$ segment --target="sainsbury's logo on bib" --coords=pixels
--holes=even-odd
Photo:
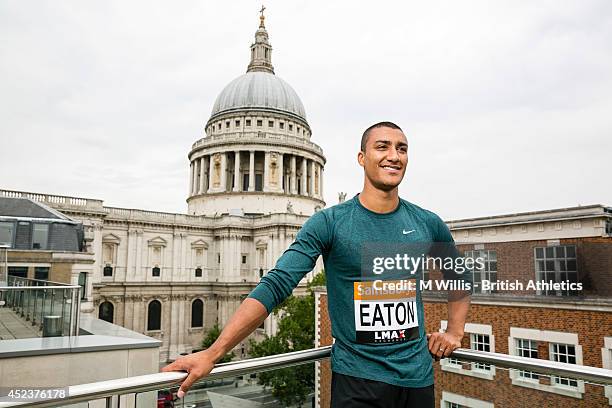
[[[419,337],[418,325],[419,327],[416,298],[416,281],[412,279],[403,279],[385,281],[381,280],[358,282],[354,282],[354,313],[356,333],[356,342],[361,343],[392,343],[413,340]]]

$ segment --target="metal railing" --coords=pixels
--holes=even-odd
[[[88,384],[76,385],[68,387],[68,398],[34,402],[20,403],[0,403],[0,407],[49,407],[102,399],[106,399],[107,406],[111,406],[113,396],[139,393],[177,387],[179,383],[187,377],[187,373],[177,372],[170,372],[131,377]],[[453,358],[469,361],[489,364],[504,368],[520,370],[531,370],[539,373],[570,377],[574,379],[592,382],[601,385],[612,385],[612,370],[594,367],[562,363],[544,360],[514,356],[498,353],[483,352],[466,349],[458,349],[452,354]],[[210,374],[199,382],[239,376],[253,373],[283,368],[313,362],[330,357],[331,346],[318,348],[277,355],[221,364],[217,364]]]
[[[24,323],[31,325],[44,336],[78,336],[79,327],[80,298],[80,286],[42,280],[30,279],[8,276],[8,286],[0,286],[0,307],[11,309],[17,317],[22,319]],[[53,325],[54,329],[49,328]]]

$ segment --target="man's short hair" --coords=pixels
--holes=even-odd
[[[403,131],[399,126],[392,122],[388,121],[382,121],[384,122],[379,122],[368,127],[364,132],[361,139],[361,152],[365,152],[367,141],[369,134],[373,129],[378,128],[384,127],[399,130],[403,132]]]

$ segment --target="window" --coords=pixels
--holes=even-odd
[[[248,174],[243,174],[243,180],[242,187],[242,191],[248,191],[249,183],[249,174],[247,173]]]
[[[161,330],[161,304],[158,300],[154,300],[149,303],[148,307],[147,320],[147,331]]]
[[[27,278],[28,271],[28,267],[27,267],[8,266],[8,275],[11,276],[19,277],[23,278]]]
[[[107,301],[105,301],[100,304],[99,309],[99,319],[106,321],[110,323],[113,323],[114,313],[114,308],[113,304]]]
[[[480,259],[483,261],[474,264],[473,276],[474,286],[474,293],[489,293],[491,290],[483,291],[482,288],[482,280],[497,281],[497,254],[495,250],[474,250],[465,252],[465,258]]]
[[[536,279],[540,281],[560,283],[566,281],[577,282],[577,270],[576,247],[573,244],[564,246],[535,247],[535,259]],[[573,294],[575,291],[565,290],[558,291],[545,289],[539,294],[560,296]]]
[[[263,191],[263,175],[261,174],[256,174],[255,177],[255,191]]]
[[[218,130],[221,130],[221,123],[218,123]]]
[[[516,343],[516,355],[523,357],[534,358],[538,358],[538,351],[537,342],[533,340],[517,338],[515,339]],[[539,381],[539,376],[530,371],[518,370],[518,376],[524,379]]]
[[[606,234],[608,235],[612,235],[612,220],[606,220],[605,229]]]
[[[257,123],[257,127],[261,127],[263,125],[263,121],[261,120],[257,120],[256,125]]]
[[[284,129],[284,122],[279,122],[279,127],[281,130]]]
[[[49,267],[35,267],[34,270],[34,279],[41,280],[48,280],[49,276]]]
[[[268,127],[271,128],[274,126],[274,121],[270,120],[268,122]]]
[[[449,392],[442,390],[442,396],[440,406],[442,408],[494,408],[494,404],[490,402]]]
[[[483,334],[472,333],[470,336],[471,349],[479,351],[489,352],[491,351],[491,347],[490,339],[489,335]],[[490,371],[492,366],[488,364],[478,363],[473,363],[472,369],[484,371]]]
[[[235,120],[235,127],[238,127],[236,128],[240,127],[240,120]]]
[[[247,127],[250,127],[251,125],[251,119],[246,119],[245,123]]]
[[[247,262],[247,257],[246,255],[242,255],[242,264],[246,264]]]
[[[489,380],[494,380],[495,376],[495,367],[488,364],[478,363],[474,362],[470,363],[462,362],[454,358],[441,359],[441,370]],[[465,325],[465,333],[469,335],[470,345],[469,347],[473,350],[488,352],[495,352],[495,337],[493,333],[491,325],[467,322]],[[446,320],[442,320],[440,326],[441,331],[446,331],[448,323]]]
[[[576,349],[574,345],[554,343],[550,343],[550,358],[552,361],[571,364],[576,364]],[[551,383],[558,385],[571,387],[576,388],[578,387],[578,382],[575,380],[563,377],[551,376]]]
[[[289,131],[293,131],[293,124],[290,124],[288,125]]]
[[[0,222],[0,245],[5,245],[13,248],[13,239],[14,227],[14,223],[10,222]]]
[[[195,277],[202,277],[202,268],[198,267],[195,270]]]
[[[192,302],[191,315],[191,328],[198,328],[203,327],[203,300],[197,299]]]
[[[43,224],[33,223],[32,249],[47,249],[48,227],[50,226],[47,224]]]
[[[107,264],[103,269],[103,276],[105,277],[109,277],[113,276],[113,267]]]
[[[152,276],[155,277],[160,277],[161,270],[160,269],[158,266],[156,266],[152,268]]]
[[[85,272],[81,272],[79,273],[78,282],[79,286],[81,286],[81,292],[80,290],[81,296],[81,300],[86,300],[87,298],[87,273]]]
[[[544,347],[548,348],[548,358],[552,361],[582,365],[583,361],[582,347],[579,343],[577,333],[510,327],[509,346],[509,354],[533,358],[537,358],[541,356],[540,350]],[[510,376],[513,385],[529,388],[582,399],[585,391],[584,381],[558,377],[550,376],[550,380],[541,381],[541,376],[530,371],[512,370]]]
[[[226,129],[229,129],[230,125],[230,121],[226,121],[226,124],[225,125]]]
[[[221,262],[221,254],[219,253],[217,253],[217,263],[220,264]]]

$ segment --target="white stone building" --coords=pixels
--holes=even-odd
[[[322,193],[325,159],[321,147],[310,141],[311,133],[302,102],[292,87],[274,74],[263,14],[251,48],[251,59],[246,73],[229,83],[218,96],[205,129],[206,135],[194,143],[188,155],[191,169],[188,196],[188,214],[178,214],[109,207],[99,200],[0,190],[0,195],[28,197],[45,203],[84,224],[87,250],[94,254],[95,261],[83,303],[83,311],[163,341],[160,358],[164,361],[199,347],[205,330],[216,323],[223,326],[242,301],[290,244],[306,218],[325,206]],[[271,316],[255,334],[255,338],[275,332],[276,322]],[[246,344],[240,344],[235,351],[239,358],[244,351]],[[323,268],[320,259],[315,270]]]

